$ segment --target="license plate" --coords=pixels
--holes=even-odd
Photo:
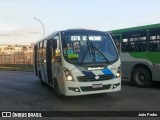
[[[94,84],[93,83],[92,88],[102,88],[103,86],[103,84]]]

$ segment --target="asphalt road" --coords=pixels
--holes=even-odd
[[[41,86],[39,82],[39,80],[33,73],[29,72],[6,71],[0,71],[0,111],[159,111],[160,109],[160,84],[158,83],[153,86],[154,87],[146,88],[138,88],[131,85],[129,81],[125,80],[122,80],[122,90],[119,92],[103,94],[96,95],[92,95],[73,97],[67,97],[69,98],[63,100],[58,98],[54,93],[54,92],[50,87],[46,86]],[[96,118],[99,119],[101,118]]]

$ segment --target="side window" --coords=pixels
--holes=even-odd
[[[123,52],[127,52],[128,50],[128,44],[129,42],[127,38],[123,38],[122,41],[121,51]]]
[[[39,42],[37,45],[37,57],[39,57]]]
[[[122,44],[122,48],[121,46],[122,52],[141,52],[146,51],[147,47],[146,36],[146,31],[136,31],[134,32],[134,31],[123,35]]]
[[[150,30],[150,34],[149,45],[149,51],[160,51],[160,29],[152,29],[154,30]]]
[[[43,48],[44,50],[43,46],[43,42],[44,41],[40,42],[40,53],[39,51],[40,55],[39,53],[40,61],[41,64],[43,61],[43,52],[44,54]]]
[[[56,51],[55,53],[56,49],[53,47],[55,42],[54,41],[54,40],[49,41],[51,42],[52,50],[52,57],[54,58],[52,58],[54,62],[55,56]]]
[[[47,40],[45,40],[43,44],[43,57],[45,61],[46,59],[46,52]]]
[[[59,40],[60,42],[59,38],[59,34],[56,34],[54,37],[54,38],[51,43],[53,47],[54,46],[56,46],[53,44],[57,44],[57,47],[56,48],[52,47],[52,61],[54,61],[54,62],[58,60],[56,59],[60,59],[61,55],[60,47],[60,43]]]
[[[40,42],[38,46],[39,46],[38,53],[39,59],[41,57],[42,51],[41,53],[42,46],[42,42]]]
[[[57,48],[55,50],[55,57],[57,58],[61,56],[60,47],[59,43],[59,39],[56,39],[57,43]]]
[[[44,41],[42,41],[41,46],[41,53],[42,51],[41,56],[44,60]]]

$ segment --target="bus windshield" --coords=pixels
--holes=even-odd
[[[109,63],[114,61],[118,59],[118,57],[117,52],[113,43],[108,33],[101,32],[97,31],[92,31],[83,30],[79,31],[72,31],[62,32],[62,44],[63,54],[66,61],[72,63],[72,64],[76,64],[99,63]]]

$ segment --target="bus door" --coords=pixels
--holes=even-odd
[[[38,76],[37,65],[37,61],[38,63],[37,59],[38,54],[37,56],[38,49],[37,46],[39,45],[35,45],[34,48],[34,70],[36,71],[34,71],[37,77]]]
[[[47,77],[46,64],[46,41],[47,40],[43,41],[42,40],[40,48],[41,50],[40,49],[41,54],[39,55],[41,55],[39,60],[40,64],[41,73],[43,81],[47,82]]]
[[[47,40],[46,54],[46,68],[47,72],[48,82],[49,84],[53,84],[52,75],[52,43],[53,39],[49,40]]]

